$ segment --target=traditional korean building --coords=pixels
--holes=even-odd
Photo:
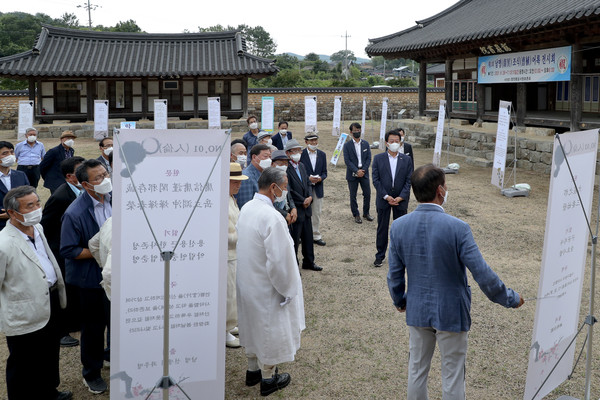
[[[427,63],[445,63],[445,84],[447,107],[452,117],[495,121],[500,100],[512,101],[518,124],[557,127],[574,130],[586,127],[600,127],[600,3],[596,0],[461,0],[449,8],[406,29],[380,38],[372,39],[366,49],[369,56],[383,56],[388,59],[407,58],[420,62],[419,113],[425,115],[426,77]]]
[[[59,120],[83,121],[93,120],[94,100],[109,100],[109,118],[123,118],[130,120],[152,118],[155,99],[167,99],[169,117],[192,118],[208,118],[208,97],[220,97],[221,116],[240,119],[247,111],[248,78],[261,78],[278,72],[273,61],[250,54],[246,50],[245,40],[241,33],[233,31],[204,33],[159,34],[101,32],[60,28],[44,25],[31,51],[0,58],[0,77],[29,80],[29,98],[35,101],[35,118],[42,121]]]

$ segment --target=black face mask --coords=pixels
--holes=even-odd
[[[359,138],[361,137],[361,133],[360,131],[358,132],[352,132],[352,133],[354,137],[355,138]]]

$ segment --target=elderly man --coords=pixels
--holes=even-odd
[[[74,142],[77,136],[71,131],[67,130],[62,133],[60,137],[60,144],[57,146],[49,150],[40,164],[40,171],[41,175],[44,180],[44,187],[48,188],[52,194],[60,185],[62,185],[65,181],[60,169],[60,163],[67,158],[74,156]]]
[[[256,144],[250,152],[251,162],[243,171],[244,175],[248,176],[249,179],[242,182],[240,189],[236,197],[237,202],[240,209],[243,207],[246,202],[250,201],[258,190],[258,180],[263,170],[271,166],[272,161],[270,157],[271,153],[269,147],[263,144]]]
[[[415,211],[393,221],[390,236],[388,286],[395,307],[401,312],[406,311],[406,323],[409,328],[409,349],[407,399],[412,400],[427,399],[427,380],[431,359],[437,342],[440,348],[442,371],[442,399],[447,400],[465,400],[465,368],[467,349],[467,336],[470,326],[471,290],[467,280],[467,267],[486,296],[492,301],[506,307],[518,308],[523,304],[523,299],[519,294],[505,286],[498,276],[484,260],[475,242],[468,224],[445,213],[443,208],[448,192],[443,171],[431,163],[415,170],[411,179],[414,194],[419,204]],[[411,283],[405,292],[406,278]]]
[[[39,224],[41,217],[41,204],[34,188],[30,186],[21,186],[9,191],[4,198],[4,207],[11,218],[0,234],[0,329],[5,334],[9,353],[6,368],[6,379],[8,398],[14,400],[46,399],[53,400],[67,400],[72,398],[72,393],[68,391],[60,392],[56,389],[60,383],[59,367],[60,339],[57,327],[57,319],[60,308],[66,306],[65,286],[60,270],[44,236],[42,228]]]
[[[11,169],[16,161],[16,158],[14,154],[14,147],[10,142],[4,141],[0,141],[0,209],[3,200],[8,191],[19,186],[29,185],[28,179],[24,172]],[[3,208],[0,212],[0,230],[4,228],[9,217],[9,216]]]
[[[280,150],[284,150],[286,144],[288,140],[292,139],[292,132],[288,130],[288,121],[280,121],[278,124],[278,129],[279,129],[278,133],[272,136],[273,145]]]
[[[287,386],[291,380],[289,373],[277,373],[276,364],[293,361],[300,344],[301,331],[305,328],[302,285],[291,238],[287,233],[287,226],[283,217],[273,208],[273,202],[284,198],[287,187],[286,173],[276,168],[266,168],[258,180],[259,191],[241,210],[237,226],[238,232],[237,300],[239,315],[239,329],[241,345],[245,347],[248,360],[248,369],[246,375],[246,386],[254,386],[260,382],[261,395],[266,396]]]
[[[15,153],[16,161],[18,164],[17,170],[24,172],[26,174],[31,186],[35,187],[36,189],[40,178],[40,169],[39,165],[44,157],[46,152],[43,143],[37,140],[37,130],[34,128],[28,128],[25,133],[26,139],[15,146]]]
[[[312,198],[312,214],[311,219],[314,244],[325,247],[326,243],[322,238],[320,230],[320,220],[322,209],[324,193],[323,186],[323,182],[327,176],[327,161],[325,152],[318,149],[318,142],[319,136],[315,133],[309,133],[304,138],[307,146],[302,152],[301,157],[301,161],[304,165],[307,172],[311,190]]]
[[[288,190],[285,197],[282,201],[274,202],[275,208],[279,211],[286,220],[289,226],[296,221],[297,217],[297,210],[291,194]],[[287,168],[289,164],[289,158],[284,150],[277,150],[272,153],[271,157],[272,161],[272,165],[276,168],[281,170],[287,173]]]
[[[232,141],[231,145],[230,162],[238,162],[243,169],[247,166],[247,151],[245,143],[242,139],[237,139]]]
[[[96,234],[107,219],[112,216],[111,197],[112,185],[107,171],[97,159],[83,161],[76,171],[76,176],[85,191],[70,205],[63,216],[61,232],[60,254],[65,258],[66,278],[67,283],[77,286],[80,290],[82,316],[81,349],[84,383],[93,394],[100,394],[107,390],[107,385],[100,374],[104,359],[108,360],[108,355],[104,351],[104,332],[110,321],[110,304],[103,289],[100,284],[102,280],[101,269],[89,249],[89,240]]]
[[[96,160],[100,161],[110,174],[112,174],[112,168],[111,163],[109,160],[109,156],[113,151],[113,138],[109,137],[106,137],[99,141],[99,150],[101,154]]]

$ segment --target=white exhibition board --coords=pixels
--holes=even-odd
[[[221,129],[221,112],[220,97],[208,97],[208,125],[209,129]]]
[[[33,127],[34,115],[34,104],[33,100],[26,100],[24,101],[19,101],[18,110],[18,135],[17,139],[20,141],[24,140],[25,138],[26,129]]]
[[[510,119],[512,104],[511,102],[501,100],[499,107],[497,129],[494,157],[494,161],[492,171],[491,184],[503,189],[506,161],[509,132]]]
[[[100,140],[109,136],[108,133],[109,104],[108,100],[94,100],[94,140]]]
[[[561,134],[560,138],[577,185],[583,204],[579,201],[563,152],[555,137],[549,191],[545,234],[539,287],[532,341],[530,350],[524,399],[531,400],[577,332],[580,323],[579,312],[588,246],[588,227],[583,213],[582,205],[589,217],[593,195],[599,131],[595,130]],[[571,372],[576,347],[574,343],[567,351],[564,357],[537,395],[534,399],[541,399],[565,380]]]
[[[344,133],[341,133],[332,157],[330,163],[336,166],[340,156],[342,152],[343,146],[346,141],[348,134]]]
[[[446,100],[440,100],[440,104],[438,114],[437,128],[436,133],[436,137],[434,149],[433,161],[432,162],[434,165],[439,167],[441,164],[441,156],[442,146],[444,131],[444,126],[446,111]]]
[[[366,120],[366,98],[364,95],[362,105],[362,110],[361,129],[361,139],[364,138],[366,127],[365,128]]]
[[[385,149],[385,142],[386,126],[387,122],[388,104],[388,98],[383,98],[382,104],[381,119],[380,129],[379,142],[379,149]]]
[[[161,130],[166,130],[168,126],[168,101],[165,99],[154,99],[154,129]]]
[[[224,399],[227,244],[229,177],[229,138],[224,130],[168,130],[139,129],[115,134],[115,152],[113,180],[113,249],[111,333],[111,400],[130,398],[143,399],[163,375],[163,323],[164,263],[134,191],[135,185],[153,230],[163,251],[172,251],[177,240],[181,239],[170,265],[170,315],[169,374],[192,399]],[[170,393],[171,399],[186,399],[174,386]],[[183,229],[196,203],[195,212],[182,236]],[[133,179],[133,184],[122,159],[127,159]],[[163,399],[160,389],[150,399]],[[226,149],[217,157],[222,146]]]
[[[317,132],[317,96],[305,96],[305,133],[312,133]]]
[[[334,99],[334,108],[333,117],[332,132],[332,136],[339,136],[341,132],[341,117],[342,101],[342,97],[340,96],[335,96]]]
[[[262,97],[261,118],[261,130],[267,132],[273,133],[274,129],[274,105],[275,101],[273,96],[266,96]]]

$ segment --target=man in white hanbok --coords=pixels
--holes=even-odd
[[[286,373],[279,374],[275,366],[280,363],[293,361],[296,352],[300,347],[301,332],[305,327],[302,285],[293,244],[285,219],[273,206],[273,201],[281,201],[287,194],[287,174],[273,167],[264,169],[258,181],[259,191],[241,210],[237,226],[238,233],[237,254],[237,293],[239,334],[241,345],[245,347],[248,360],[248,369],[246,375],[246,385],[251,386],[261,383],[261,395],[266,396],[288,385],[291,380],[290,375]]]

